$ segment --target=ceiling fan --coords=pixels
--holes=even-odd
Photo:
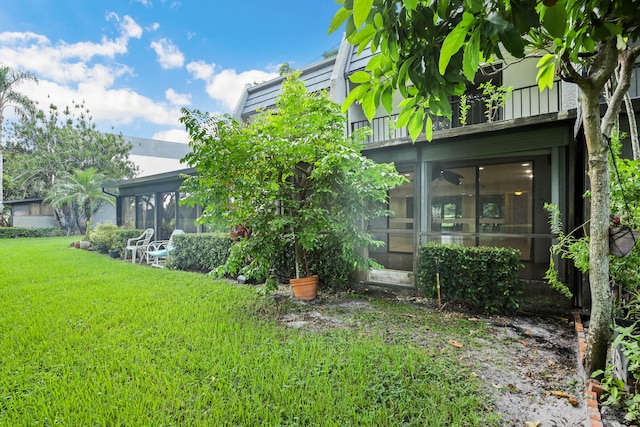
[[[437,163],[432,170],[432,181],[438,179],[443,179],[448,182],[455,185],[460,185],[461,183],[460,179],[464,179],[464,176],[459,174],[443,168]]]

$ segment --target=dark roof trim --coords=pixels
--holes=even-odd
[[[104,183],[103,188],[124,188],[149,183],[153,183],[174,180],[184,174],[189,175],[196,175],[196,168],[187,168],[163,173],[136,178],[125,180]]]

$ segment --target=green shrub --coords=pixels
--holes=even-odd
[[[448,298],[459,300],[469,303],[475,307],[490,312],[512,312],[518,309],[520,305],[519,297],[522,293],[523,285],[518,278],[518,270],[523,266],[519,260],[520,252],[515,249],[487,247],[466,247],[459,245],[445,245],[434,243],[426,243],[420,249],[417,276],[418,287],[422,289],[428,297],[437,297],[436,258],[438,263],[441,291],[441,295]]]
[[[225,263],[228,257],[232,241],[228,233],[215,232],[213,233],[189,234],[176,235],[173,240],[175,248],[167,262],[168,267],[189,271],[205,272],[209,272],[217,268]]]
[[[67,234],[65,230],[58,228],[32,228],[10,227],[0,227],[0,239],[8,238],[31,237],[49,237],[64,236]]]
[[[89,238],[93,248],[102,253],[107,253],[109,250],[117,248],[120,237],[118,232],[121,228],[114,224],[100,224],[89,233]]]
[[[307,254],[310,272],[320,276],[319,290],[331,290],[335,291],[347,289],[350,283],[353,281],[355,272],[354,265],[350,263],[347,255],[343,254],[345,247],[340,239],[334,236],[324,235],[319,241],[317,246]],[[274,258],[271,274],[275,276],[280,282],[286,282],[290,277],[295,277],[294,255],[293,243],[285,243],[280,246],[280,254]],[[346,250],[351,249],[347,245]]]

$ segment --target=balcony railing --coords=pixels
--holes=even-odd
[[[503,107],[492,107],[491,112],[491,118],[488,117],[486,101],[488,97],[480,95],[467,97],[467,102],[470,108],[467,113],[466,125],[485,123],[489,121],[498,121],[532,116],[560,111],[561,101],[560,84],[554,84],[553,89],[540,92],[537,85],[514,89],[508,97]],[[372,129],[372,133],[365,142],[376,142],[407,137],[408,133],[407,128],[396,128],[394,125],[398,115],[394,114],[389,116],[374,118],[371,124],[366,120],[351,123],[351,131],[368,126]],[[452,112],[452,120],[442,117],[433,120],[433,130],[440,130],[461,127],[462,123],[460,119],[460,99],[451,100]]]

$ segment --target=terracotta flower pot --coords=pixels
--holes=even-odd
[[[308,277],[296,279],[290,279],[290,282],[295,298],[302,300],[314,300],[317,296],[317,289],[319,281],[319,275],[314,275]]]

